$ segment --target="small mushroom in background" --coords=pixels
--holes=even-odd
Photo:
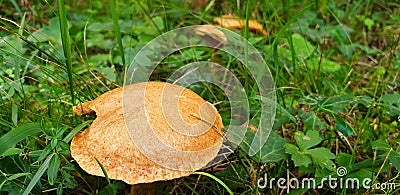
[[[98,176],[105,176],[95,158],[102,164],[110,179],[121,180],[129,184],[150,183],[156,181],[169,180],[190,175],[194,170],[172,169],[155,162],[147,157],[134,143],[130,133],[141,130],[154,132],[163,143],[175,149],[183,151],[201,151],[207,149],[207,153],[194,159],[185,159],[184,155],[180,157],[169,157],[160,151],[158,162],[164,161],[169,163],[196,162],[196,167],[205,166],[216,157],[223,141],[222,131],[223,127],[222,120],[215,107],[190,90],[181,86],[160,82],[143,82],[112,90],[93,100],[74,107],[74,112],[79,116],[86,114],[96,114],[96,118],[90,127],[75,136],[71,143],[71,154],[81,168],[90,174]],[[196,135],[188,135],[175,130],[181,124],[171,124],[175,121],[166,121],[176,114],[195,131],[204,132]],[[143,101],[146,114],[141,115],[134,111],[128,113],[123,108],[123,102],[134,109],[140,106],[138,102]],[[131,132],[127,127],[128,120],[134,118],[139,122]],[[165,105],[163,97],[178,102]],[[203,114],[205,113],[214,119],[213,123],[206,125],[197,125],[203,123],[209,123],[210,117]],[[150,123],[151,129],[145,129],[144,123]],[[149,139],[149,147],[157,148]],[[130,95],[130,98],[123,98],[123,95]],[[201,130],[192,128],[206,128]],[[169,113],[178,111],[180,113]]]
[[[246,25],[246,20],[242,19],[239,19],[236,15],[230,14],[226,14],[228,15],[223,15],[220,17],[215,17],[213,21],[219,25],[224,28],[231,29],[244,29]],[[255,20],[249,20],[248,26],[249,30],[249,31],[253,31],[255,32],[263,35],[266,36],[268,35],[268,32],[264,30],[262,25],[258,22]]]

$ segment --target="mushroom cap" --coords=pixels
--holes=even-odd
[[[241,29],[245,28],[246,24],[246,20],[240,19],[235,15],[229,14],[225,15],[220,16],[222,17],[215,17],[213,21],[219,25],[224,28],[231,29]],[[262,24],[261,24],[255,20],[249,20],[248,23],[248,27],[250,31],[254,31],[257,33],[263,34],[265,36],[269,35],[268,34],[268,32],[264,30]]]
[[[222,120],[215,107],[190,90],[181,86],[160,82],[143,82],[118,88],[110,91],[93,100],[74,107],[74,111],[77,115],[88,114],[96,114],[97,116],[90,127],[75,136],[71,143],[71,154],[83,170],[93,175],[104,176],[102,171],[95,158],[103,165],[110,179],[122,180],[129,184],[146,183],[162,180],[168,180],[190,175],[194,171],[205,166],[216,157],[222,144],[223,136],[221,132],[223,128]],[[157,143],[162,143],[175,151],[189,152],[201,152],[197,156],[189,158],[185,155],[177,156],[178,155],[169,156],[167,152],[158,149]],[[144,136],[140,144],[134,142],[135,132],[151,132],[157,137],[157,141],[146,139],[155,138]],[[145,153],[149,147],[155,154],[159,154],[156,158]],[[187,163],[190,166],[182,166]],[[124,99],[123,96],[130,96]]]

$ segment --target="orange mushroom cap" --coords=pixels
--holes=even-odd
[[[71,143],[71,154],[81,168],[90,174],[98,176],[105,176],[94,157],[103,165],[110,179],[122,180],[129,184],[146,183],[162,180],[168,180],[190,175],[194,170],[183,170],[171,169],[153,161],[137,147],[131,138],[130,133],[144,126],[139,123],[149,123],[157,137],[165,144],[177,150],[188,151],[195,151],[208,150],[196,159],[170,158],[165,155],[160,155],[161,161],[169,161],[169,163],[196,162],[196,167],[205,166],[216,157],[222,144],[223,137],[221,133],[223,128],[222,119],[214,106],[189,89],[176,85],[160,82],[143,82],[112,90],[91,101],[76,106],[72,109],[78,115],[95,113],[97,117],[89,128],[75,136]],[[135,106],[139,98],[144,98],[144,107],[147,117],[136,118],[135,121],[139,121],[136,128],[130,131],[127,129],[126,120],[135,116],[135,112],[124,112],[123,103]],[[167,121],[168,115],[177,110],[181,118],[186,124],[195,128],[208,128],[206,129],[192,129],[203,133],[192,135],[188,135],[178,131],[170,124],[175,121]],[[170,92],[176,94],[178,90],[180,95],[167,100],[178,101],[178,109],[168,108],[162,100],[163,95],[168,96]],[[203,123],[208,123],[211,117],[215,119],[212,124],[197,125]],[[123,99],[123,95],[132,94],[130,98]],[[145,92],[145,96],[136,95]]]

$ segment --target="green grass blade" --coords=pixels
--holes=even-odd
[[[74,86],[73,82],[72,65],[72,61],[71,48],[69,31],[67,19],[65,9],[65,5],[63,0],[57,0],[58,4],[59,16],[60,26],[62,41],[63,48],[64,52],[64,56],[66,60],[66,65],[69,82],[69,85],[72,104],[75,105]]]
[[[39,124],[35,123],[28,123],[30,124],[25,124],[16,128],[2,136],[0,139],[0,154],[3,154],[7,149],[12,147],[19,142],[27,137],[42,131],[41,127]]]
[[[144,7],[141,3],[140,1],[136,1],[137,4],[141,9],[144,14],[149,20],[157,30],[159,34],[162,34],[162,32],[160,28],[158,26],[154,21],[152,16],[150,14]]]
[[[18,14],[21,18],[23,17],[22,12],[18,4],[15,0],[10,0],[10,1],[16,10]]]
[[[233,193],[231,189],[222,181],[218,178],[213,175],[210,174],[205,172],[194,172],[193,174],[203,175],[209,177],[214,180],[218,182],[220,184],[227,190],[230,195],[233,195]]]
[[[126,63],[125,60],[124,51],[122,43],[122,39],[121,36],[119,22],[118,24],[119,17],[118,0],[110,0],[110,7],[113,23],[113,27],[114,33],[116,37],[118,45],[118,50],[120,54],[124,68],[124,72],[125,70]],[[123,75],[125,74],[120,74]]]
[[[278,53],[277,49],[278,45],[281,41],[282,36],[286,33],[289,28],[299,17],[303,15],[303,13],[314,5],[314,3],[311,3],[307,5],[293,16],[281,29],[277,34],[272,44],[271,43],[271,48],[273,48],[274,63],[276,72],[274,81],[276,86],[279,86],[280,82],[280,67],[278,61]]]
[[[249,27],[250,9],[250,1],[247,1],[246,8],[245,21],[247,22],[245,23],[244,36],[245,40],[248,40],[249,38]],[[247,67],[248,63],[248,44],[245,44],[244,51],[245,62],[244,62]],[[248,89],[249,83],[250,77],[249,79],[249,74],[246,74],[245,77],[245,84],[244,82],[245,89]]]
[[[116,194],[116,190],[113,184],[111,184],[111,182],[106,171],[104,167],[99,160],[95,157],[94,157],[96,161],[100,167],[108,183],[112,189],[114,193],[115,194]]]
[[[94,120],[89,120],[87,121],[86,121],[82,123],[75,128],[65,137],[64,137],[63,141],[67,143],[71,141],[76,134],[84,128],[90,123]]]
[[[13,128],[13,125],[7,121],[1,118],[0,119],[0,125],[7,126],[5,127]]]
[[[53,152],[52,155],[51,153],[40,167],[34,176],[31,181],[28,185],[28,186],[23,193],[23,195],[28,195],[34,187],[38,181],[39,181],[41,177],[47,169],[51,160],[55,154]]]
[[[27,45],[28,46],[33,49],[36,50],[40,51],[40,53],[41,53],[47,57],[56,64],[61,66],[64,66],[64,64],[48,52],[40,47],[40,46],[33,43],[27,40],[27,38],[18,34],[18,33],[13,32],[13,30],[12,29],[5,26],[0,26],[0,30],[2,30],[6,32],[11,35],[15,36],[24,41]],[[0,19],[0,23],[4,24],[5,23],[1,22],[1,17]],[[14,53],[10,52],[8,52],[12,54]],[[27,59],[29,58],[25,58],[23,59]],[[6,51],[5,49],[4,51]],[[61,67],[63,68],[65,67]]]

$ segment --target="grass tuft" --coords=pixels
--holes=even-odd
[[[64,0],[57,0],[59,13],[58,13],[61,32],[62,44],[64,53],[66,69],[67,70],[69,86],[72,106],[73,105],[75,105],[74,84],[73,74],[72,61],[71,47],[69,30],[67,16],[66,17],[65,5]]]

